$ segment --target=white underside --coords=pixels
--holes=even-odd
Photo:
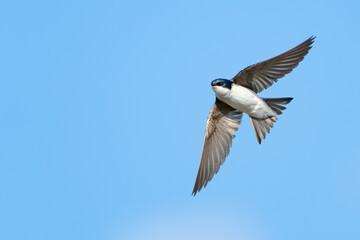
[[[277,115],[266,103],[265,103],[263,99],[257,96],[256,93],[249,89],[248,88],[233,84],[230,90],[226,88],[219,86],[212,86],[217,98],[226,103],[232,107],[253,117],[262,119]]]

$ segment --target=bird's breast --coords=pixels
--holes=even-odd
[[[251,90],[247,88],[240,86],[234,84],[232,88],[225,94],[221,96],[217,96],[220,100],[226,103],[232,107],[238,110],[248,114],[251,116],[259,118],[263,118],[273,114],[273,112],[267,104]]]

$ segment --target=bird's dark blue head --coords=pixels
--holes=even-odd
[[[216,79],[211,82],[211,86],[220,86],[226,88],[231,89],[231,85],[232,85],[231,81],[226,79]]]

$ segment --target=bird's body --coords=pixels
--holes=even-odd
[[[247,114],[252,117],[263,119],[277,115],[266,103],[263,99],[259,97],[256,93],[249,89],[240,85],[237,85],[233,83],[231,89],[225,88],[220,88],[216,86],[212,86],[212,88],[215,93],[217,98],[223,102],[224,102],[235,109]]]
[[[201,156],[200,164],[193,192],[194,195],[204,187],[218,171],[220,167],[228,156],[234,135],[240,125],[243,113],[248,114],[253,126],[257,140],[260,144],[277,120],[277,115],[281,115],[285,105],[291,102],[292,98],[261,98],[256,94],[269,87],[275,82],[286,74],[290,73],[303,59],[310,49],[315,37],[310,37],[309,39],[292,49],[271,59],[252,65],[242,70],[233,78],[229,80],[225,79],[216,79],[210,83],[216,96],[216,101],[209,114],[206,126],[203,149]]]

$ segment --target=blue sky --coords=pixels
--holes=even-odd
[[[360,174],[358,92],[360,87],[358,73],[360,35],[358,28],[360,4],[355,1],[304,1],[63,1],[6,1],[0,9],[0,134],[0,239],[25,239],[48,240],[193,239],[249,239],[253,240],[360,239]],[[193,198],[191,194],[199,163],[207,115],[215,99],[209,83],[216,78],[230,78],[243,68],[281,53],[304,41],[313,34],[317,37],[312,50],[295,70],[260,95],[264,97],[295,97],[262,145],[258,144],[248,117],[244,117],[227,160],[207,187]]]

